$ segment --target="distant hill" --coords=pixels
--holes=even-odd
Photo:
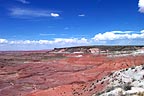
[[[144,48],[144,46],[133,45],[129,46],[131,45],[127,46],[123,46],[125,45],[121,46],[117,45],[119,46],[104,46],[100,45],[98,46],[94,45],[92,46],[80,46],[72,47],[58,48],[53,48],[55,49],[51,51],[56,52],[67,52],[71,53],[76,52],[91,53],[91,50],[95,48],[95,50],[96,48],[98,52],[98,50],[101,51],[111,51],[109,52],[114,51],[134,51],[139,49]]]

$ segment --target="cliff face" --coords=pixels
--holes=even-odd
[[[132,51],[130,49],[128,53],[128,51],[124,51],[118,52],[120,51],[111,52],[108,50],[104,52],[100,51],[100,54],[98,53],[100,49],[98,48],[89,48],[92,50],[96,50],[89,52],[85,53],[82,51],[78,52],[76,49],[76,51],[72,51],[72,53],[68,53],[65,49],[60,49],[62,51],[58,51],[59,49],[56,49],[52,51],[46,52],[47,51],[35,52],[1,52],[0,55],[0,96],[91,96],[101,92],[106,89],[111,83],[114,72],[118,72],[120,70],[134,66],[138,66],[144,64],[144,59],[143,49],[141,48],[137,48],[139,49]]]

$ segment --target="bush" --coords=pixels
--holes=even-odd
[[[125,84],[124,83],[123,88],[125,91],[130,90],[131,90],[131,86],[132,87],[130,82]]]
[[[136,94],[138,95],[136,96],[144,96],[144,92],[140,92]]]

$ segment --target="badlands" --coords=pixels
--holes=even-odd
[[[0,54],[0,96],[144,96],[144,46],[80,46],[78,47],[56,48],[52,50],[30,51],[1,51]]]

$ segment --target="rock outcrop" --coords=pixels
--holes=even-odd
[[[108,79],[109,83],[104,91],[100,94],[98,95],[101,96],[143,96],[144,94],[144,65],[139,65],[141,66],[135,66],[134,68],[134,66],[130,68],[125,69],[114,72],[111,76],[107,76],[106,79],[107,81]]]

